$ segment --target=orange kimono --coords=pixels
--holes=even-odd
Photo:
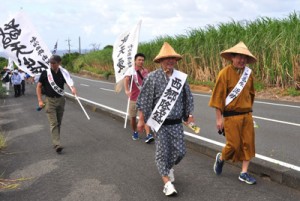
[[[228,65],[220,71],[209,104],[210,107],[217,108],[221,110],[222,114],[230,112],[238,112],[243,114],[234,115],[232,116],[224,117],[224,128],[226,140],[226,144],[222,151],[222,157],[224,160],[241,161],[245,160],[248,161],[255,156],[255,135],[253,126],[252,109],[255,94],[254,87],[254,83],[252,73],[243,89],[240,93],[232,102],[225,106],[225,101],[227,96],[237,84],[240,78],[240,76],[233,66],[234,65]]]

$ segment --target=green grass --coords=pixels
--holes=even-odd
[[[256,92],[259,92],[263,90],[264,88],[265,90],[265,87],[263,83],[261,82],[254,82],[254,87]]]
[[[188,80],[189,84],[198,85],[206,86],[210,88],[211,89],[213,89],[215,84],[214,82],[209,81],[205,81],[193,80],[190,78],[188,78]]]
[[[185,35],[165,36],[158,37],[150,41],[139,44],[138,51],[146,54],[145,66],[151,71],[159,67],[153,61],[165,41],[170,43],[173,48],[180,54],[183,55],[183,59],[178,63],[178,69],[188,74],[191,79],[206,83],[215,82],[218,72],[229,63],[220,57],[220,52],[231,47],[241,41],[243,41],[257,58],[258,62],[250,66],[253,70],[254,76],[257,81],[265,84],[266,86],[291,87],[293,80],[293,75],[298,69],[293,59],[299,55],[300,49],[299,40],[300,42],[300,16],[298,12],[294,12],[285,18],[281,19],[262,17],[252,21],[233,21],[226,23],[221,23],[215,26],[208,25],[204,28],[193,29],[187,30]],[[79,71],[87,66],[102,70],[104,72],[109,72],[113,73],[112,48],[110,47],[102,50],[93,52],[80,56],[73,61],[75,71]],[[257,85],[257,90],[261,90],[261,86]]]
[[[5,96],[6,90],[2,85],[0,82],[0,97],[4,97]]]
[[[0,150],[2,150],[7,146],[6,142],[6,138],[4,136],[3,132],[0,132]]]
[[[300,96],[300,91],[299,91],[294,88],[288,88],[286,94],[287,92],[287,95],[295,97],[296,96]]]

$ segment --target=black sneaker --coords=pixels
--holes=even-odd
[[[56,145],[55,148],[56,152],[60,154],[62,151],[63,149],[64,148],[58,145]]]
[[[224,164],[224,160],[220,160],[221,154],[222,153],[218,153],[216,156],[216,158],[213,169],[214,169],[214,172],[218,175],[220,175],[222,173],[222,169]]]

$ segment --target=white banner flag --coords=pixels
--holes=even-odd
[[[134,57],[137,52],[138,47],[139,35],[141,24],[142,21],[138,21],[140,22],[131,30],[125,32],[120,35],[115,42],[113,48],[113,54],[112,56],[113,58],[115,75],[116,83],[123,79],[126,72],[129,68],[134,67]]]
[[[54,48],[52,52],[53,55],[56,54],[58,42],[57,40],[54,46]]]
[[[14,64],[12,63],[14,63],[12,59],[9,57],[8,60],[8,64],[7,68],[12,71],[14,68]]]
[[[45,70],[49,68],[49,59],[52,54],[44,43],[39,35],[35,30],[34,26],[31,23],[27,16],[23,12],[19,12],[15,17],[8,22],[3,25],[0,25],[0,38],[1,40],[0,44],[3,48],[5,52],[15,63],[20,69],[32,76],[40,73]]]

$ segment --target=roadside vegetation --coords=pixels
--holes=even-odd
[[[3,190],[11,190],[19,188],[21,184],[21,182],[31,179],[32,178],[23,178],[25,177],[14,179],[8,179],[4,178],[4,173],[3,171],[0,175],[0,193]],[[6,153],[2,151],[7,147],[7,144],[5,134],[4,132],[0,130],[0,154],[4,154]]]
[[[294,96],[292,97],[299,96],[300,96],[300,91],[295,89],[296,88],[290,88],[292,87],[288,88],[286,92],[285,91],[285,95]]]
[[[258,62],[251,66],[255,75],[256,81],[265,87],[280,87],[284,88],[293,87],[299,85],[300,79],[300,48],[299,44],[300,38],[300,15],[296,13],[291,13],[287,18],[279,20],[265,17],[256,19],[255,21],[245,21],[222,23],[217,26],[208,26],[204,29],[195,29],[187,31],[187,34],[173,37],[161,37],[149,43],[141,44],[139,50],[146,53],[150,58],[154,58],[164,41],[168,41],[174,48],[184,56],[183,60],[179,64],[179,68],[190,75],[193,80],[208,82],[214,82],[218,73],[223,66],[226,65],[226,61],[220,57],[220,52],[231,47],[240,41],[244,41],[250,50],[257,58]],[[147,65],[151,65],[151,62]]]
[[[0,57],[0,66],[1,70],[5,67],[3,66],[7,66],[8,62],[8,60],[6,58],[2,57]]]
[[[285,94],[292,96],[300,96],[299,92],[300,88],[300,47],[299,43],[300,39],[300,13],[294,12],[285,18],[279,19],[264,17],[258,18],[253,21],[233,21],[226,23],[221,23],[215,26],[208,25],[204,28],[186,30],[186,35],[164,36],[158,37],[151,41],[139,44],[138,52],[143,52],[146,56],[145,65],[150,71],[154,70],[159,66],[152,61],[159,51],[164,41],[168,41],[179,54],[183,55],[183,59],[178,64],[178,69],[189,75],[189,83],[197,85],[203,85],[213,89],[216,78],[219,72],[228,62],[220,57],[220,52],[231,47],[241,41],[245,43],[258,60],[258,62],[250,66],[253,70],[255,78],[255,90],[260,91],[275,87],[285,90]],[[109,45],[100,50],[96,49],[86,54],[72,53],[63,55],[62,61],[62,65],[72,72],[76,73],[87,72],[94,74],[101,75],[101,77],[107,78],[114,73],[112,56],[113,46]],[[7,62],[0,58],[0,63],[4,63],[1,67]]]
[[[6,90],[2,85],[1,83],[0,88],[0,98],[3,98],[5,96]]]
[[[178,68],[182,71],[188,73],[190,78],[190,83],[201,84],[213,88],[216,77],[221,68],[228,63],[220,57],[220,52],[231,47],[240,41],[244,41],[250,50],[257,58],[258,62],[251,66],[255,75],[256,81],[256,89],[261,90],[269,87],[292,88],[296,91],[287,90],[289,94],[297,95],[297,91],[300,87],[300,47],[299,43],[300,39],[300,15],[295,12],[283,19],[278,19],[263,17],[257,19],[253,21],[232,21],[228,23],[221,23],[216,26],[209,25],[203,28],[187,30],[186,35],[167,36],[159,37],[149,42],[139,44],[138,52],[143,52],[146,56],[145,66],[151,70],[157,69],[157,65],[152,61],[160,49],[164,41],[169,42],[176,51],[183,55],[183,59],[178,64]],[[87,70],[102,74],[113,74],[112,47],[107,47],[102,50],[92,52],[84,55],[80,55],[73,63],[74,72],[78,72],[81,70]]]
[[[106,78],[110,75],[114,73],[114,70],[112,66],[112,46],[106,46],[103,50],[99,51],[93,51],[86,54],[81,55],[78,53],[65,54],[62,59],[64,63],[61,64],[66,67],[69,70],[75,73],[78,73],[82,71],[88,71],[97,74],[101,75]]]
[[[7,146],[6,141],[6,139],[2,131],[0,131],[0,151],[1,151]]]

